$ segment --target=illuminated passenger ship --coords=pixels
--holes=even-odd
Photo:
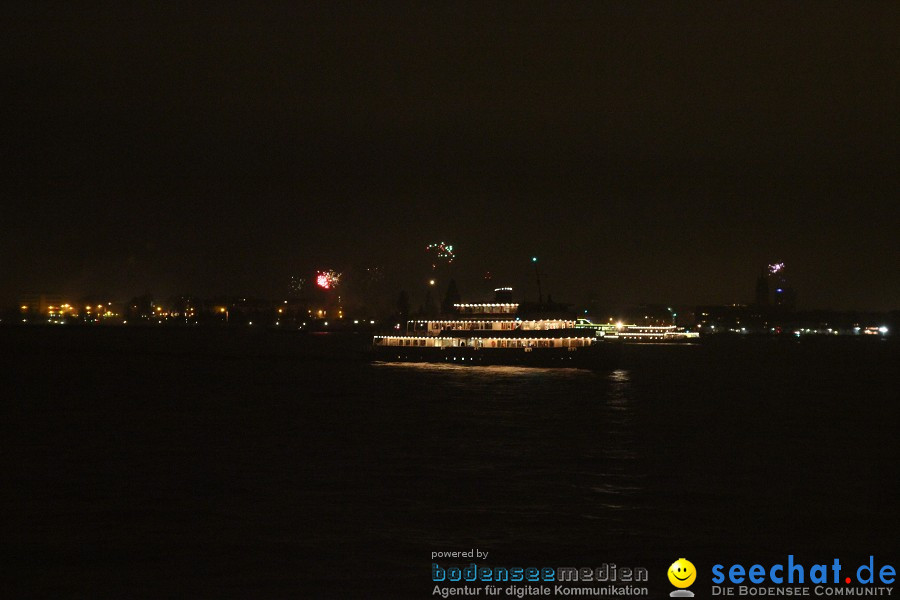
[[[517,316],[518,303],[487,303],[483,304],[456,304],[457,316],[450,319],[408,321],[405,334],[377,336],[373,339],[376,356],[384,360],[407,361],[446,362],[465,364],[500,364],[581,366],[594,361],[598,353],[595,331],[575,327],[575,320],[532,318],[523,319]]]

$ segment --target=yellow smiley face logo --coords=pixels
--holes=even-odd
[[[678,588],[687,588],[696,580],[696,570],[693,564],[689,561],[683,558],[678,558],[669,568],[668,573],[668,577],[672,585]]]

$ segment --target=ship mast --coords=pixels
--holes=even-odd
[[[540,275],[537,263],[538,259],[536,256],[532,256],[532,261],[535,267],[535,270],[539,295],[539,306],[543,306],[542,291],[541,286]]]

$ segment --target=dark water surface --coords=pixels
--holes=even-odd
[[[4,597],[143,597],[380,598],[431,597],[431,551],[476,549],[489,550],[491,566],[598,566],[605,562],[650,568],[650,588],[666,595],[665,568],[681,555],[693,560],[707,586],[711,564],[785,562],[788,553],[808,561],[859,565],[873,553],[877,563],[898,565],[899,344],[846,338],[808,342],[749,340],[642,349],[617,371],[602,371],[370,364],[356,352],[364,338],[178,329],[9,329],[0,329],[4,532]]]

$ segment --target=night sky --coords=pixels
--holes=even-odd
[[[0,300],[10,304],[24,291],[107,294],[122,300],[139,293],[242,294],[276,298],[285,293],[289,276],[327,267],[346,271],[380,264],[413,289],[427,277],[426,243],[445,240],[458,249],[454,272],[464,298],[474,300],[488,269],[495,285],[514,285],[518,298],[537,296],[530,256],[539,255],[544,288],[558,301],[700,303],[752,302],[756,276],[766,262],[783,261],[802,308],[900,309],[900,207],[900,2],[790,3],[481,3],[229,4],[227,8],[185,1],[151,8],[54,4],[3,9],[0,54],[2,69],[2,200]]]

